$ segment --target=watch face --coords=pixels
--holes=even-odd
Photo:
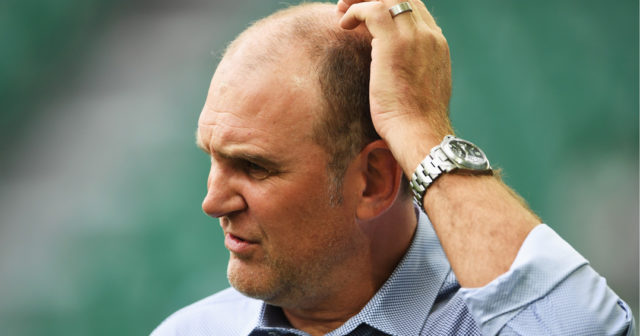
[[[477,170],[488,169],[489,165],[487,158],[479,148],[470,142],[456,138],[452,138],[442,147],[447,156],[458,165],[462,168]]]

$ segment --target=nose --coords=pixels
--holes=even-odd
[[[246,203],[243,197],[238,190],[238,181],[235,181],[233,172],[219,165],[212,163],[207,183],[207,193],[203,201],[202,206],[203,211],[208,215],[216,218],[230,215],[235,212],[240,211],[246,208]]]

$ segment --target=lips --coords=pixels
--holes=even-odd
[[[257,242],[250,241],[230,233],[225,233],[225,247],[230,251],[237,254],[245,254],[251,252],[251,250],[257,246]]]

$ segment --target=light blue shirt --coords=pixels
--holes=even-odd
[[[528,235],[509,271],[482,288],[460,288],[429,220],[423,212],[418,211],[418,227],[412,243],[406,255],[386,282],[362,310],[337,329],[326,335],[396,335],[400,336],[439,335],[636,335],[631,309],[607,285],[605,280],[594,271],[583,257],[546,225],[539,225]],[[245,335],[309,335],[291,327],[280,308],[244,296],[233,289],[229,288],[184,308],[170,316],[153,332],[151,336],[178,335],[222,335],[226,336]]]

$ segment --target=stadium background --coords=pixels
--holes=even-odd
[[[147,335],[161,320],[178,308],[226,287],[225,268],[227,256],[219,226],[200,211],[209,160],[194,146],[194,130],[209,82],[224,46],[250,22],[286,5],[275,1],[223,0],[109,0],[6,0],[0,7],[0,335]],[[495,165],[504,169],[506,181],[528,200],[534,210],[583,254],[638,314],[638,1],[483,1],[435,0],[428,3],[450,43],[453,63],[454,88],[450,111],[458,133],[483,147]]]

